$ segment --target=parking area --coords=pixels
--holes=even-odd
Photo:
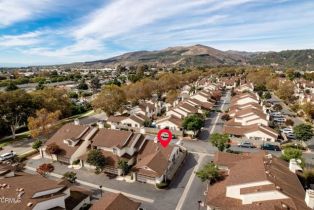
[[[74,171],[77,175],[77,179],[91,184],[97,186],[102,185],[104,189],[111,190],[115,192],[121,192],[130,195],[142,202],[144,207],[151,210],[164,210],[175,209],[176,206],[191,175],[193,170],[196,165],[200,155],[189,153],[184,161],[184,162],[177,172],[169,186],[168,189],[163,190],[161,189],[157,189],[154,185],[142,183],[137,182],[131,183],[125,181],[121,181],[114,178],[110,178],[103,173],[96,175],[93,170],[88,170],[84,168],[78,169],[68,168],[68,166],[57,162],[52,163],[55,168],[53,173],[57,174],[61,177],[66,172],[70,171]],[[36,159],[36,157],[27,161],[27,165],[28,171],[34,173],[34,170],[40,165],[44,163],[51,163],[51,160],[47,159],[38,158],[38,155]],[[54,179],[57,177],[50,177]],[[151,201],[153,202],[146,202]]]

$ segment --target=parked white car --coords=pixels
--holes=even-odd
[[[292,134],[293,133],[293,129],[289,127],[281,129],[281,132],[286,134],[290,134],[288,133]]]
[[[15,152],[8,152],[10,153],[5,153],[1,155],[0,156],[0,161],[3,161],[8,160],[14,157],[16,154]]]
[[[280,112],[272,112],[270,115],[273,117],[283,117],[282,113]]]
[[[287,120],[285,118],[281,117],[279,118],[274,118],[274,121],[277,122],[285,122]]]

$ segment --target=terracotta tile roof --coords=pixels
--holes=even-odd
[[[91,210],[136,210],[140,207],[141,203],[137,202],[136,202],[132,200],[120,193],[116,194],[117,193],[106,193],[103,197],[94,204],[92,205]]]

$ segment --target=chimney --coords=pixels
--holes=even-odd
[[[302,171],[302,169],[299,164],[300,162],[301,164],[301,160],[291,159],[289,162],[289,169],[291,172],[296,173],[296,171]]]
[[[158,138],[156,136],[154,139],[154,143],[158,143]]]
[[[102,121],[98,121],[97,124],[99,128],[100,129],[104,128],[104,123],[105,125],[104,121],[100,120]]]
[[[307,191],[306,189],[305,200],[305,201],[308,207],[312,209],[314,209],[314,190],[308,189]]]
[[[80,125],[80,121],[77,117],[74,121],[74,125]]]

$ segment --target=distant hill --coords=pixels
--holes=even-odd
[[[270,52],[255,54],[249,56],[249,63],[252,65],[278,65],[279,67],[292,68],[296,68],[302,70],[314,70],[314,51],[313,49],[310,49],[306,50],[290,50],[278,52]]]
[[[130,66],[134,65],[134,66],[146,64],[156,67],[184,67],[207,66],[212,67],[226,65],[230,66],[237,65],[253,65],[260,66],[269,65],[281,68],[285,68],[290,67],[302,70],[314,70],[314,50],[311,49],[307,50],[290,50],[278,52],[257,52],[227,51],[223,51],[202,45],[196,45],[192,46],[170,47],[162,50],[150,51],[139,51],[126,53],[118,56],[106,59],[88,62],[83,62],[61,65],[56,65],[64,68],[79,67],[94,68],[115,67],[118,65]]]
[[[84,65],[108,66],[125,65],[125,66],[146,64],[151,65],[158,67],[183,66],[183,67],[192,66],[208,66],[231,65],[244,64],[245,60],[243,56],[232,53],[222,51],[209,47],[201,45],[193,45],[195,46],[183,47],[170,47],[163,50],[157,51],[140,51],[127,53],[125,54],[107,59],[90,62],[85,62]]]

